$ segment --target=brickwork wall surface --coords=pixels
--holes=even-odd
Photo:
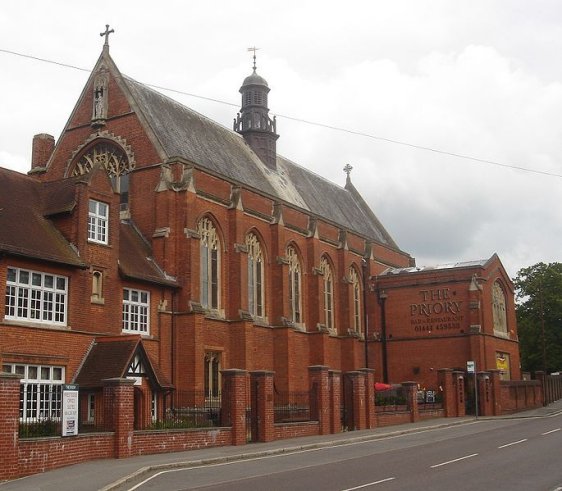
[[[318,422],[309,422],[305,423],[276,424],[274,424],[274,439],[277,440],[310,436],[316,436],[320,434]]]
[[[34,440],[20,440],[18,453],[19,463],[19,476],[25,476],[91,460],[111,458],[114,456],[114,433],[102,434],[80,435],[74,437],[67,437],[45,438]]]

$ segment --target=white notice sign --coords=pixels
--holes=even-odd
[[[78,404],[79,398],[78,385],[64,385],[62,395],[62,436],[74,436],[78,434]]]
[[[470,373],[474,373],[475,371],[475,362],[473,361],[467,361],[467,372]]]

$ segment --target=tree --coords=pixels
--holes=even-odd
[[[520,344],[522,370],[527,371],[544,370],[548,373],[562,369],[562,263],[555,262],[547,264],[541,262],[529,267],[521,269],[514,280],[516,288],[516,311]]]

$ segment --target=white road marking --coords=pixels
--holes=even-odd
[[[523,439],[518,441],[517,441],[502,445],[497,447],[499,449],[505,448],[510,446],[525,442],[528,439]]]
[[[437,464],[430,466],[430,468],[435,468],[460,461],[466,459],[473,457],[478,455],[478,453],[474,453],[469,455],[452,460]]]
[[[471,421],[447,427],[439,427],[420,428],[419,431],[411,432],[397,432],[399,434],[373,439],[368,439],[335,445],[320,446],[310,449],[301,449],[295,448],[285,452],[268,455],[232,460],[233,461],[205,464],[197,465],[172,469],[168,469],[157,472],[132,487],[127,489],[127,491],[134,491],[155,478],[161,475],[169,473],[186,471],[204,468],[225,466],[266,459],[271,459],[279,457],[290,456],[301,453],[315,452],[319,451],[328,450],[341,447],[384,442],[385,440],[401,438],[414,434],[444,430],[448,430],[480,423],[482,422]],[[178,461],[177,466],[182,465]]]
[[[396,479],[395,477],[392,477],[388,478],[373,482],[364,484],[362,485],[351,488],[348,488],[341,491],[352,491],[360,489],[374,485],[390,481]]]
[[[551,430],[541,434],[542,436],[547,435],[561,430],[561,428],[557,428],[552,430]],[[558,488],[556,489],[562,490],[562,488]]]

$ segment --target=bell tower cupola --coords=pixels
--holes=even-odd
[[[276,142],[279,136],[276,132],[276,119],[269,116],[268,99],[269,88],[266,80],[257,74],[256,59],[255,53],[258,48],[249,48],[254,54],[253,73],[246,77],[239,91],[242,96],[241,109],[234,121],[234,130],[242,135],[248,144],[266,166],[272,169],[276,169]]]

